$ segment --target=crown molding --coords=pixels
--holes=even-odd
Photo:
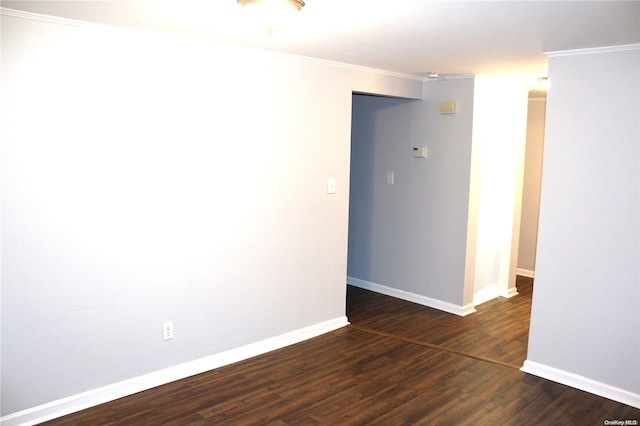
[[[170,36],[183,37],[183,34],[162,33],[162,32],[143,29],[127,28],[118,26],[60,17],[12,9],[4,7],[0,7],[0,15],[10,16],[25,19],[44,22],[89,29],[104,30],[115,32],[152,33],[164,36]],[[334,66],[341,68],[373,73],[381,75],[419,81],[425,81],[423,77],[412,74],[379,69],[329,60],[283,52],[262,49],[255,47],[223,42],[212,40],[207,41],[228,46],[233,46],[244,49],[250,49],[284,57],[288,57],[315,63]]]
[[[285,56],[293,57],[311,62],[322,64],[330,65],[342,68],[365,72],[369,72],[392,77],[396,77],[418,81],[424,81],[423,77],[411,74],[379,69],[363,66],[351,64],[335,61],[305,56],[282,52],[273,51],[269,50],[269,52]]]
[[[579,49],[556,51],[552,51],[544,52],[545,55],[550,58],[557,57],[571,56],[592,54],[607,53],[624,51],[635,50],[640,50],[640,44],[625,44],[627,45],[606,46],[602,47]]]
[[[4,7],[0,7],[0,15],[20,18],[30,20],[44,22],[90,29],[95,29],[113,31],[141,31],[143,30],[138,30],[91,22],[42,14],[31,12],[12,9]]]
[[[441,80],[449,80],[470,79],[474,79],[476,76],[476,74],[444,74],[436,78],[422,77],[421,81],[425,82],[429,82]]]

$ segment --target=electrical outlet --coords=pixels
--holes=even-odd
[[[164,340],[169,340],[173,338],[173,323],[171,321],[163,323],[163,336]]]

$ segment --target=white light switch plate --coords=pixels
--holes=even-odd
[[[335,194],[336,192],[336,179],[334,178],[328,178],[327,183],[327,193],[330,194]]]

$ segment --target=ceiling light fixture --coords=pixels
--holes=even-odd
[[[432,71],[427,73],[427,78],[431,79],[435,79],[439,78],[439,74],[436,72],[435,72]]]
[[[276,31],[283,29],[305,5],[304,1],[300,0],[237,0],[237,2],[257,27],[265,31],[271,35]]]

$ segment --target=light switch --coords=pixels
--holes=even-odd
[[[392,185],[394,184],[394,172],[389,171],[388,173],[387,171],[387,184]]]
[[[330,194],[335,194],[336,192],[336,182],[335,178],[328,178],[327,185],[327,193]]]

